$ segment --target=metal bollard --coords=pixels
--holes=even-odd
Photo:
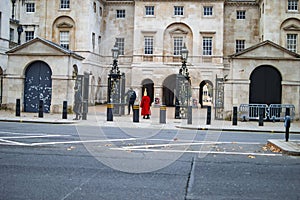
[[[209,125],[211,124],[211,106],[208,106],[207,109],[207,117],[206,124]]]
[[[38,116],[39,118],[43,118],[43,116],[44,104],[43,100],[40,100],[39,103]]]
[[[166,106],[165,105],[161,105],[160,108],[160,123],[166,124]]]
[[[264,126],[263,117],[264,108],[259,108],[259,126]]]
[[[187,124],[192,124],[192,106],[188,106],[188,110],[187,113],[188,111],[187,116],[188,120],[187,118]]]
[[[112,104],[107,104],[107,121],[113,121],[113,111],[114,105]]]
[[[62,119],[67,119],[67,101],[63,101],[63,106]]]
[[[20,103],[20,99],[16,99],[16,116],[20,116],[20,105],[21,107]]]
[[[87,120],[88,106],[88,101],[86,100],[84,101],[83,102],[82,116],[82,120]]]
[[[232,120],[233,118],[232,125],[236,126],[234,125],[237,125],[237,107],[235,107],[237,106],[233,107],[233,116]]]
[[[286,129],[285,133],[285,137],[287,143],[289,139],[289,132],[291,121],[291,120],[290,116],[286,115],[288,116],[285,116],[285,120],[284,125]]]
[[[133,108],[133,122],[139,122],[139,105],[134,105]]]

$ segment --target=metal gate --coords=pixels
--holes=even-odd
[[[52,77],[52,72],[50,68],[46,63],[39,61],[37,61],[28,66],[25,72],[24,96],[24,111],[27,112],[38,112],[39,105],[39,101],[43,99],[44,107],[44,112],[46,113],[50,112],[51,101],[52,89],[52,82],[51,75]]]
[[[224,79],[222,78],[217,78],[217,76],[216,75],[216,80],[215,101],[215,119],[217,120],[221,120],[223,119],[224,101]]]

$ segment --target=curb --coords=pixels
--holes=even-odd
[[[35,120],[23,119],[0,119],[0,122],[10,122],[25,123],[37,123],[52,124],[74,124],[78,122],[72,121],[52,121],[48,120],[50,121],[45,120],[41,121],[34,119]]]
[[[298,147],[299,145],[295,142],[292,141],[286,142],[282,140],[280,140],[270,139],[269,141],[268,139],[268,144],[275,147],[276,148],[280,149],[283,154],[295,156],[300,156],[300,147]],[[299,143],[300,141],[296,141]]]

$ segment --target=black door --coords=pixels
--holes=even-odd
[[[28,66],[25,72],[24,96],[24,111],[27,112],[38,112],[39,102],[39,100],[43,100],[44,104],[44,112],[48,113],[49,111],[50,113],[51,98],[52,90],[52,82],[51,75],[52,77],[52,72],[50,68],[46,63],[39,61],[37,61]]]
[[[175,75],[171,75],[166,78],[163,83],[163,94],[162,103],[167,106],[175,106],[175,102],[174,98],[175,94],[174,94],[176,86],[176,75],[174,74]]]
[[[252,104],[281,104],[281,93],[282,95],[281,82],[282,80],[280,72],[278,70],[271,66],[260,66],[253,71],[250,77],[250,86],[249,103]]]

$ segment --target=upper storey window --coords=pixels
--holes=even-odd
[[[145,15],[148,16],[154,16],[154,6],[146,6],[145,9]]]
[[[297,34],[287,34],[287,42],[286,40],[287,45],[287,49],[293,52],[297,52]]]
[[[27,3],[26,6],[26,12],[35,12],[35,3]]]
[[[298,0],[288,0],[288,11],[298,11]]]
[[[213,14],[213,7],[211,6],[204,6],[203,9],[203,15],[206,16],[212,16]]]
[[[116,16],[118,18],[125,18],[125,10],[117,10],[116,13],[117,11]]]
[[[184,12],[184,7],[182,6],[174,6],[174,15],[177,16],[183,16]]]
[[[236,14],[237,19],[245,19],[246,17],[246,11],[244,10],[239,10],[241,11],[237,11]]]
[[[60,9],[70,9],[70,0],[60,0]]]

